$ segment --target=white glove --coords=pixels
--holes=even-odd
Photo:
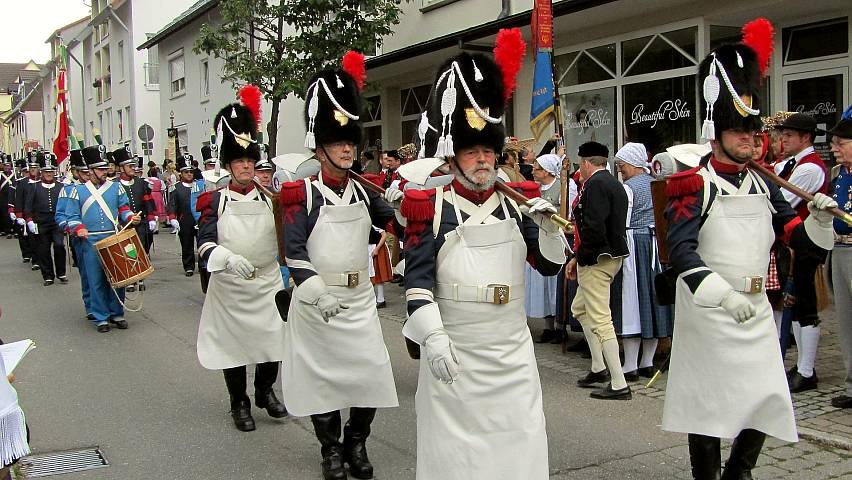
[[[340,303],[339,299],[334,295],[330,293],[323,293],[318,299],[316,304],[326,322],[329,322],[331,318],[339,314],[341,311],[350,307]]]
[[[175,219],[170,219],[169,222],[173,229],[173,233],[175,234],[179,233],[180,229],[180,225],[178,221]]]
[[[11,221],[15,222],[17,219],[15,213],[11,212],[9,214]]]
[[[249,279],[253,277],[256,268],[244,257],[242,255],[232,254],[227,258],[225,268],[241,276],[245,279]]]
[[[26,224],[28,229],[30,233],[35,234],[36,234],[36,226],[34,222],[32,221],[28,221]]]
[[[827,209],[839,207],[838,206],[837,202],[827,195],[820,193],[816,193],[813,200],[806,205],[811,215],[821,226],[830,227],[833,221],[833,216]]]
[[[150,220],[148,223],[150,233],[151,232],[156,232],[158,228],[158,222],[155,220]]]
[[[437,329],[427,337],[423,346],[425,351],[426,359],[431,372],[435,378],[446,384],[453,383],[458,376],[458,361],[453,351],[453,347],[449,337],[444,329]]]
[[[23,226],[27,223],[26,222],[23,218],[16,218],[16,221],[18,225]]]
[[[752,318],[756,315],[756,308],[746,297],[738,292],[732,290],[721,300],[721,307],[727,311],[738,323],[743,323]]]
[[[538,197],[527,200],[526,204],[518,206],[524,215],[532,215],[536,213],[551,214],[559,213],[558,212],[554,205],[544,198]]]
[[[382,196],[385,201],[390,204],[393,204],[401,201],[404,195],[403,191],[392,187],[387,188]]]

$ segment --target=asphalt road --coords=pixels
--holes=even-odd
[[[308,418],[273,419],[255,408],[256,432],[239,433],[230,422],[228,398],[221,372],[202,369],[196,357],[195,346],[198,319],[204,299],[197,277],[183,277],[176,238],[160,233],[152,257],[157,270],[147,283],[143,312],[126,314],[130,329],[101,334],[85,319],[76,270],[70,270],[71,284],[42,287],[40,275],[21,262],[16,240],[0,240],[0,270],[3,274],[0,302],[3,312],[0,336],[7,342],[31,337],[38,346],[18,368],[16,385],[31,431],[34,454],[99,445],[110,463],[110,467],[67,475],[61,478],[126,479],[321,479],[319,446]],[[551,369],[541,369],[552,476],[559,477],[597,465],[625,459],[624,478],[671,478],[671,469],[664,468],[638,473],[630,467],[630,458],[684,444],[684,437],[660,431],[661,401],[640,395],[628,402],[592,401],[587,391],[574,387],[575,378]],[[382,311],[382,326],[394,368],[400,408],[379,410],[368,445],[377,479],[414,480],[416,441],[414,402],[418,365],[406,355],[399,321],[403,302],[399,287],[388,286],[388,308]]]

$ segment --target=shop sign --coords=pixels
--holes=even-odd
[[[589,110],[584,112],[582,119],[570,114],[568,116],[566,127],[569,129],[576,129],[582,131],[592,128],[596,129],[604,126],[608,126],[612,124],[610,113],[602,108]]]
[[[814,117],[822,115],[831,115],[836,113],[837,111],[836,105],[831,102],[821,102],[817,104],[812,108],[807,111],[805,105],[800,105],[794,109],[799,113],[804,113]]]
[[[658,122],[662,120],[675,121],[684,118],[689,118],[691,114],[687,101],[682,99],[676,99],[672,100],[665,100],[654,111],[646,111],[644,102],[636,104],[631,113],[630,125],[637,125],[645,123],[650,123],[650,128],[655,128]]]

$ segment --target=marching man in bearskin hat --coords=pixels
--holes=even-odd
[[[275,305],[275,294],[284,288],[279,270],[277,242],[271,199],[265,197],[254,185],[255,165],[259,158],[259,150],[255,134],[261,118],[258,87],[248,86],[240,90],[242,102],[227,105],[215,117],[219,157],[222,167],[230,171],[230,181],[226,188],[200,194],[195,207],[200,214],[198,234],[199,256],[211,275],[202,310],[197,339],[197,354],[202,367],[222,370],[230,397],[231,413],[236,428],[242,431],[256,430],[247,390],[246,365],[256,364],[254,380],[255,406],[266,410],[272,418],[282,418],[288,415],[286,408],[276,397],[273,387],[278,375],[280,361],[284,359],[284,324]]]
[[[743,42],[714,49],[699,66],[699,77],[703,82],[702,110],[707,115],[701,135],[711,141],[712,151],[694,168],[672,176],[667,187],[668,250],[671,263],[677,273],[674,335],[662,424],[663,430],[687,433],[694,479],[750,479],[766,435],[794,443],[798,437],[774,321],[764,288],[771,244],[777,236],[796,251],[833,248],[832,217],[825,209],[836,206],[832,199],[819,193],[806,205],[811,214],[803,221],[791,207],[777,186],[745,166],[753,157],[753,135],[760,127],[760,81],[771,57],[772,26],[763,18],[745,25]],[[719,438],[735,438],[722,475]]]
[[[115,234],[129,222],[134,226],[140,223],[142,215],[134,215],[129,206],[127,195],[117,182],[113,182],[107,179],[108,165],[106,158],[106,148],[102,145],[83,148],[82,153],[90,173],[89,181],[75,185],[68,196],[65,206],[65,214],[67,218],[67,227],[75,237],[81,239],[78,259],[83,265],[89,286],[92,320],[99,332],[104,333],[109,332],[112,324],[119,329],[128,328],[122,303],[124,299],[124,288],[113,289],[107,279],[94,244]]]
[[[383,338],[368,268],[367,245],[372,226],[384,229],[393,228],[394,210],[383,198],[353,180],[349,175],[362,134],[362,101],[360,92],[365,78],[363,55],[350,51],[343,59],[344,70],[324,70],[315,74],[307,84],[305,118],[307,132],[305,146],[315,152],[321,168],[317,176],[283,184],[281,198],[284,211],[284,231],[286,264],[296,284],[289,310],[283,378],[284,398],[291,412],[299,416],[310,415],[321,448],[323,476],[327,480],[348,478],[343,464],[348,462],[350,474],[356,478],[372,478],[373,470],[365,446],[377,408],[396,407],[398,403],[390,360]],[[343,439],[341,443],[341,411],[350,408],[350,417],[343,428]],[[394,189],[390,200],[399,199],[403,193]]]
[[[176,166],[180,173],[180,181],[174,185],[173,189],[170,193],[167,209],[169,217],[169,222],[173,229],[173,233],[177,234],[181,247],[182,264],[186,277],[193,276],[196,266],[196,240],[197,232],[196,209],[193,202],[204,190],[204,180],[195,180],[195,168],[192,155],[184,154],[177,158]]]
[[[29,189],[24,201],[24,215],[27,222],[27,228],[34,238],[36,257],[42,273],[44,286],[51,286],[57,278],[62,284],[69,283],[66,275],[66,255],[64,241],[64,232],[56,223],[55,218],[58,202],[62,187],[55,179],[57,167],[56,156],[48,152],[39,155],[40,161],[41,181],[35,184],[33,188]],[[51,246],[54,252],[51,256]]]
[[[551,203],[537,196],[520,205],[495,190],[497,159],[502,153],[506,136],[502,122],[525,47],[519,29],[499,32],[494,58],[464,53],[448,60],[438,69],[431,95],[432,101],[421,121],[421,153],[439,158],[416,160],[401,168],[400,175],[410,180],[407,169],[425,168],[430,171],[448,162],[454,179],[450,185],[433,190],[407,189],[400,208],[407,221],[404,251],[407,306],[409,317],[403,329],[404,336],[420,345],[421,353],[416,405],[417,419],[417,480],[467,480],[505,478],[541,480],[549,477],[548,451],[540,381],[525,311],[525,264],[528,260],[543,275],[556,275],[566,260],[564,232],[547,218],[557,211]],[[534,183],[529,191],[539,191]]]

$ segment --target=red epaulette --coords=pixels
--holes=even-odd
[[[702,176],[697,173],[702,167],[698,166],[688,170],[671,175],[667,180],[666,189],[666,195],[670,198],[680,197],[693,194],[697,192],[702,188],[704,181]]]
[[[516,190],[522,194],[529,199],[536,198],[541,196],[539,185],[533,181],[525,181],[521,182],[507,182],[506,185]]]
[[[210,207],[212,200],[212,195],[213,191],[206,191],[199,195],[196,201],[196,212],[202,212],[206,209]]]
[[[279,198],[282,205],[291,205],[301,203],[306,200],[306,196],[305,181],[294,181],[292,182],[285,182],[281,184]]]
[[[415,222],[424,222],[433,218],[435,214],[434,202],[430,198],[435,195],[434,189],[422,190],[409,189],[404,192],[404,197],[400,206],[400,212],[407,220]]]

